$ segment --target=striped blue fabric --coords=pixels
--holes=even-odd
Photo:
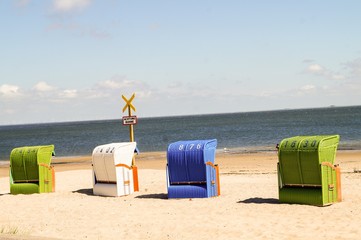
[[[168,198],[204,198],[208,197],[207,189],[206,185],[202,184],[204,185],[172,185],[168,187]]]
[[[215,152],[217,144],[216,138],[211,140],[201,140],[181,141],[170,144],[167,153],[167,157],[168,165],[167,163],[168,191],[168,198],[195,198],[215,196],[217,193],[214,182],[216,181],[216,174],[214,168],[205,164],[208,162],[214,164],[215,158]]]

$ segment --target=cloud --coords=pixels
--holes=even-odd
[[[41,92],[47,92],[51,91],[55,89],[55,87],[51,86],[45,82],[41,81],[43,82],[39,82],[32,88],[36,91]]]
[[[312,64],[308,66],[307,69],[308,72],[316,74],[324,74],[325,72],[325,70],[321,65],[317,64]]]
[[[176,81],[151,87],[145,82],[137,80],[130,80],[123,76],[115,76],[89,86],[84,86],[80,88],[69,87],[63,88],[44,82],[39,82],[29,89],[24,89],[11,84],[0,85],[0,95],[3,112],[1,120],[5,125],[11,122],[41,122],[106,119],[118,118],[124,105],[121,95],[125,95],[128,99],[134,92],[136,96],[134,103],[137,110],[141,116],[178,115],[186,114],[219,112],[250,111],[258,110],[271,103],[278,108],[289,107],[293,108],[297,107],[318,106],[326,106],[331,104],[346,105],[356,102],[359,97],[359,92],[342,82],[337,82],[324,86],[311,82],[291,88],[268,88],[247,89],[242,91],[238,88],[234,91],[234,87],[220,86],[210,86],[204,87],[204,83],[199,82]],[[10,98],[6,99],[2,96],[16,96],[21,94],[21,98]],[[22,118],[24,111],[28,111],[27,118]],[[324,69],[316,67],[312,70]],[[255,104],[249,107],[249,102]],[[24,106],[32,106],[30,108]]]
[[[21,89],[19,87],[15,85],[4,84],[0,86],[0,96],[9,97],[13,97],[20,96],[21,94],[19,90]]]
[[[4,112],[7,114],[11,115],[17,112],[15,109],[13,109],[7,108],[9,109],[5,109]]]
[[[108,30],[95,25],[89,22],[87,23],[78,23],[76,17],[61,16],[64,15],[69,15],[78,14],[80,10],[83,10],[91,5],[92,0],[53,0],[53,13],[54,15],[51,22],[47,25],[45,30],[48,32],[57,31],[62,31],[73,35],[79,37],[90,37],[96,39],[107,39],[111,38],[111,34]]]
[[[78,95],[78,90],[74,89],[66,89],[59,93],[59,97],[66,99],[72,99],[77,97]]]
[[[119,89],[132,87],[135,83],[134,81],[124,80],[116,80],[110,79],[112,80],[107,80],[99,82],[97,85],[102,88],[107,89]]]
[[[345,84],[348,83],[348,84],[352,83],[356,87],[360,87],[361,81],[360,82],[361,74],[361,58],[356,58],[354,60],[339,64],[344,68],[342,68],[342,72],[339,72],[331,70],[319,64],[314,63],[307,66],[305,70],[306,73],[321,77],[327,80],[335,80],[341,82]]]
[[[320,65],[321,64],[316,64],[312,64],[308,65],[305,71],[310,74],[323,77],[323,78],[331,80],[344,80],[345,78],[345,76],[344,75],[328,69]]]
[[[334,74],[331,76],[330,77],[331,79],[336,80],[344,80],[346,77],[344,75],[335,73],[336,74]]]
[[[316,88],[316,86],[308,84],[309,85],[305,85],[300,88],[300,91],[307,92],[314,91]]]
[[[147,84],[141,81],[129,80],[124,77],[116,76],[110,79],[98,82],[92,86],[78,89],[70,88],[66,88],[66,89],[51,85],[45,81],[41,81],[35,84],[32,88],[21,91],[19,86],[8,84],[0,85],[0,97],[5,98],[9,98],[21,96],[23,101],[34,101],[46,103],[46,102],[53,103],[58,103],[71,102],[75,99],[78,99],[82,101],[91,101],[94,99],[121,99],[121,95],[123,94],[127,96],[136,92],[137,98],[148,98],[154,93]]]
[[[153,94],[152,93],[152,89],[145,82],[133,80],[129,80],[124,77],[120,76],[114,76],[113,78],[103,81],[101,81],[94,85],[91,92],[96,95],[90,96],[87,97],[96,97],[94,96],[100,97],[107,96],[115,94],[119,94],[119,97],[121,94],[128,95],[129,95],[133,93],[136,93],[138,98],[144,98],[148,97]]]
[[[183,83],[179,81],[175,82],[172,82],[168,84],[167,88],[172,89],[178,89],[182,87],[183,87]]]
[[[70,12],[76,10],[81,10],[87,7],[91,2],[91,0],[54,0],[53,2],[53,6],[56,12]]]

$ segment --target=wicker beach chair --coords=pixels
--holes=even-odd
[[[16,148],[11,151],[10,158],[10,194],[22,194],[43,193],[54,192],[55,186],[55,176],[53,167],[51,165],[51,159],[54,154],[54,145],[50,145],[46,146],[29,146]]]
[[[217,144],[217,139],[211,140],[181,141],[170,144],[167,151],[167,176],[168,198],[206,198],[220,195],[220,189],[218,165],[215,165],[215,152]]]
[[[279,145],[278,154],[279,159],[278,168],[279,201],[285,203],[295,203],[322,206],[341,201],[341,192],[340,169],[338,166],[334,165],[334,161],[339,140],[339,135],[331,135],[329,136],[299,136],[283,139]]]
[[[136,190],[134,189],[138,184],[137,168],[131,164],[135,153],[138,153],[135,142],[124,142],[122,143],[114,143],[98,146],[93,151],[92,157],[93,173],[93,195],[110,196],[122,196],[131,194]]]

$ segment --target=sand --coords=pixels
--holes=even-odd
[[[0,169],[0,233],[0,239],[332,239],[359,239],[361,235],[361,171],[361,151],[338,151],[336,161],[342,168],[342,185],[343,201],[326,207],[322,207],[294,204],[282,204],[278,202],[278,192],[276,168],[277,160],[277,152],[259,153],[217,153],[216,160],[220,167],[221,196],[207,199],[167,199],[165,163],[166,159],[165,153],[142,153],[137,157],[140,191],[128,196],[118,197],[101,197],[92,195],[92,177],[90,156],[66,158],[55,158],[53,162],[56,172],[56,192],[47,194],[9,195],[8,164],[1,164]]]

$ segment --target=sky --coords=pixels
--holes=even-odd
[[[122,112],[125,102],[122,95],[128,98],[135,93],[132,103],[137,110],[132,113],[140,117],[149,117],[241,112],[338,106],[361,105],[361,35],[360,31],[361,15],[361,0],[336,1],[330,0],[244,0],[127,0],[0,0],[0,125],[110,119],[118,119],[127,114]]]

